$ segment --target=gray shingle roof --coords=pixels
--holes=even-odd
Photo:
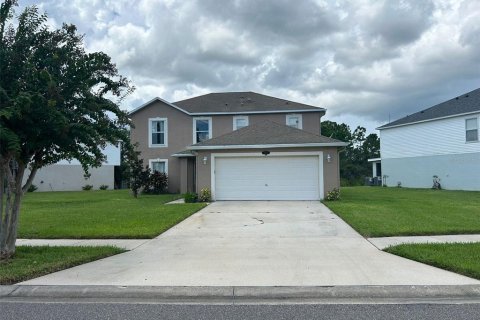
[[[298,110],[321,111],[325,111],[325,109],[313,106],[273,97],[253,92],[227,92],[223,93],[212,93],[172,103],[190,113],[215,113],[219,112],[224,113],[255,112],[288,111]]]
[[[307,144],[313,144],[318,145],[322,144],[329,145],[342,146],[347,145],[341,141],[327,137],[311,133],[281,124],[276,123],[265,119],[264,121],[245,127],[218,137],[207,140],[196,144],[188,148],[192,150],[201,149],[207,147],[234,146],[242,146],[246,145],[250,146],[259,145],[284,145]]]
[[[416,122],[429,120],[462,114],[473,112],[480,111],[480,88],[464,94],[460,96],[441,103],[421,111],[381,126],[377,129],[383,129],[399,125],[402,125]]]

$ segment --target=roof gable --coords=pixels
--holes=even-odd
[[[379,130],[404,125],[444,118],[471,113],[480,112],[480,88],[470,92],[423,110],[376,128]]]
[[[190,114],[185,110],[184,110],[177,106],[165,100],[158,97],[156,97],[143,104],[129,112],[129,114],[133,114],[155,103],[156,102],[161,102],[169,106],[182,112],[186,114]]]
[[[265,120],[260,122],[234,131],[215,138],[210,139],[196,144],[187,148],[192,150],[205,149],[228,146],[230,147],[241,146],[262,146],[267,145],[290,146],[297,145],[328,146],[343,146],[347,144],[344,142],[291,127],[268,120]]]

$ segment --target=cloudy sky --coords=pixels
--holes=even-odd
[[[115,0],[62,0],[20,1],[21,6],[36,4],[49,15],[49,24],[58,28],[62,22],[74,23],[85,36],[85,46],[90,51],[104,51],[112,57],[122,74],[130,78],[137,89],[124,103],[124,109],[131,109],[157,96],[174,101],[210,92],[231,91],[253,91],[327,108],[326,119],[348,123],[352,128],[361,125],[373,131],[376,126],[406,115],[480,87],[480,1],[476,0],[428,0],[383,1],[353,0],[347,1],[298,0],[233,0],[143,0],[139,1]]]

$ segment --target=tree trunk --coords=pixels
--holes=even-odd
[[[0,182],[1,180],[0,203],[1,204],[0,211],[0,260],[8,259],[14,255],[15,251],[15,246],[17,235],[17,229],[21,200],[23,195],[22,182],[25,171],[25,165],[21,164],[17,164],[12,161],[4,161],[1,165]]]

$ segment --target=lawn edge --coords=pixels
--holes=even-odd
[[[81,246],[84,248],[91,248],[95,249],[102,248],[102,249],[109,248],[114,249],[110,252],[99,252],[94,255],[89,256],[78,260],[72,261],[64,265],[53,267],[47,270],[38,270],[38,272],[33,272],[32,274],[16,277],[13,279],[0,280],[0,285],[11,285],[29,280],[50,274],[56,272],[68,269],[84,264],[95,261],[127,252],[128,250],[124,249],[114,246]],[[74,249],[79,247],[77,246],[64,246],[60,247],[48,246],[37,246],[34,248],[46,248],[54,250],[60,248],[69,248]],[[18,247],[27,247],[29,246],[16,246]]]
[[[22,235],[18,237],[22,239],[41,240],[56,240],[60,239],[73,240],[88,240],[92,239],[94,240],[113,239],[118,240],[149,239],[153,239],[157,237],[170,229],[193,215],[194,214],[208,206],[208,202],[206,204],[193,211],[191,214],[185,217],[173,225],[166,229],[158,233],[150,234],[128,235],[98,235],[93,237],[85,236],[71,237],[73,236],[60,236],[48,237],[50,236],[44,237],[26,237]],[[169,206],[180,205],[184,205],[182,204],[169,204]]]
[[[468,271],[468,270],[460,268],[460,269],[447,265],[434,261],[426,261],[408,253],[402,254],[399,252],[395,252],[396,248],[401,247],[406,247],[420,245],[432,246],[436,245],[447,244],[455,245],[472,244],[472,242],[456,242],[452,243],[406,243],[394,245],[388,247],[383,249],[384,252],[417,262],[437,268],[458,274],[468,277],[473,279],[480,280],[480,275]]]

